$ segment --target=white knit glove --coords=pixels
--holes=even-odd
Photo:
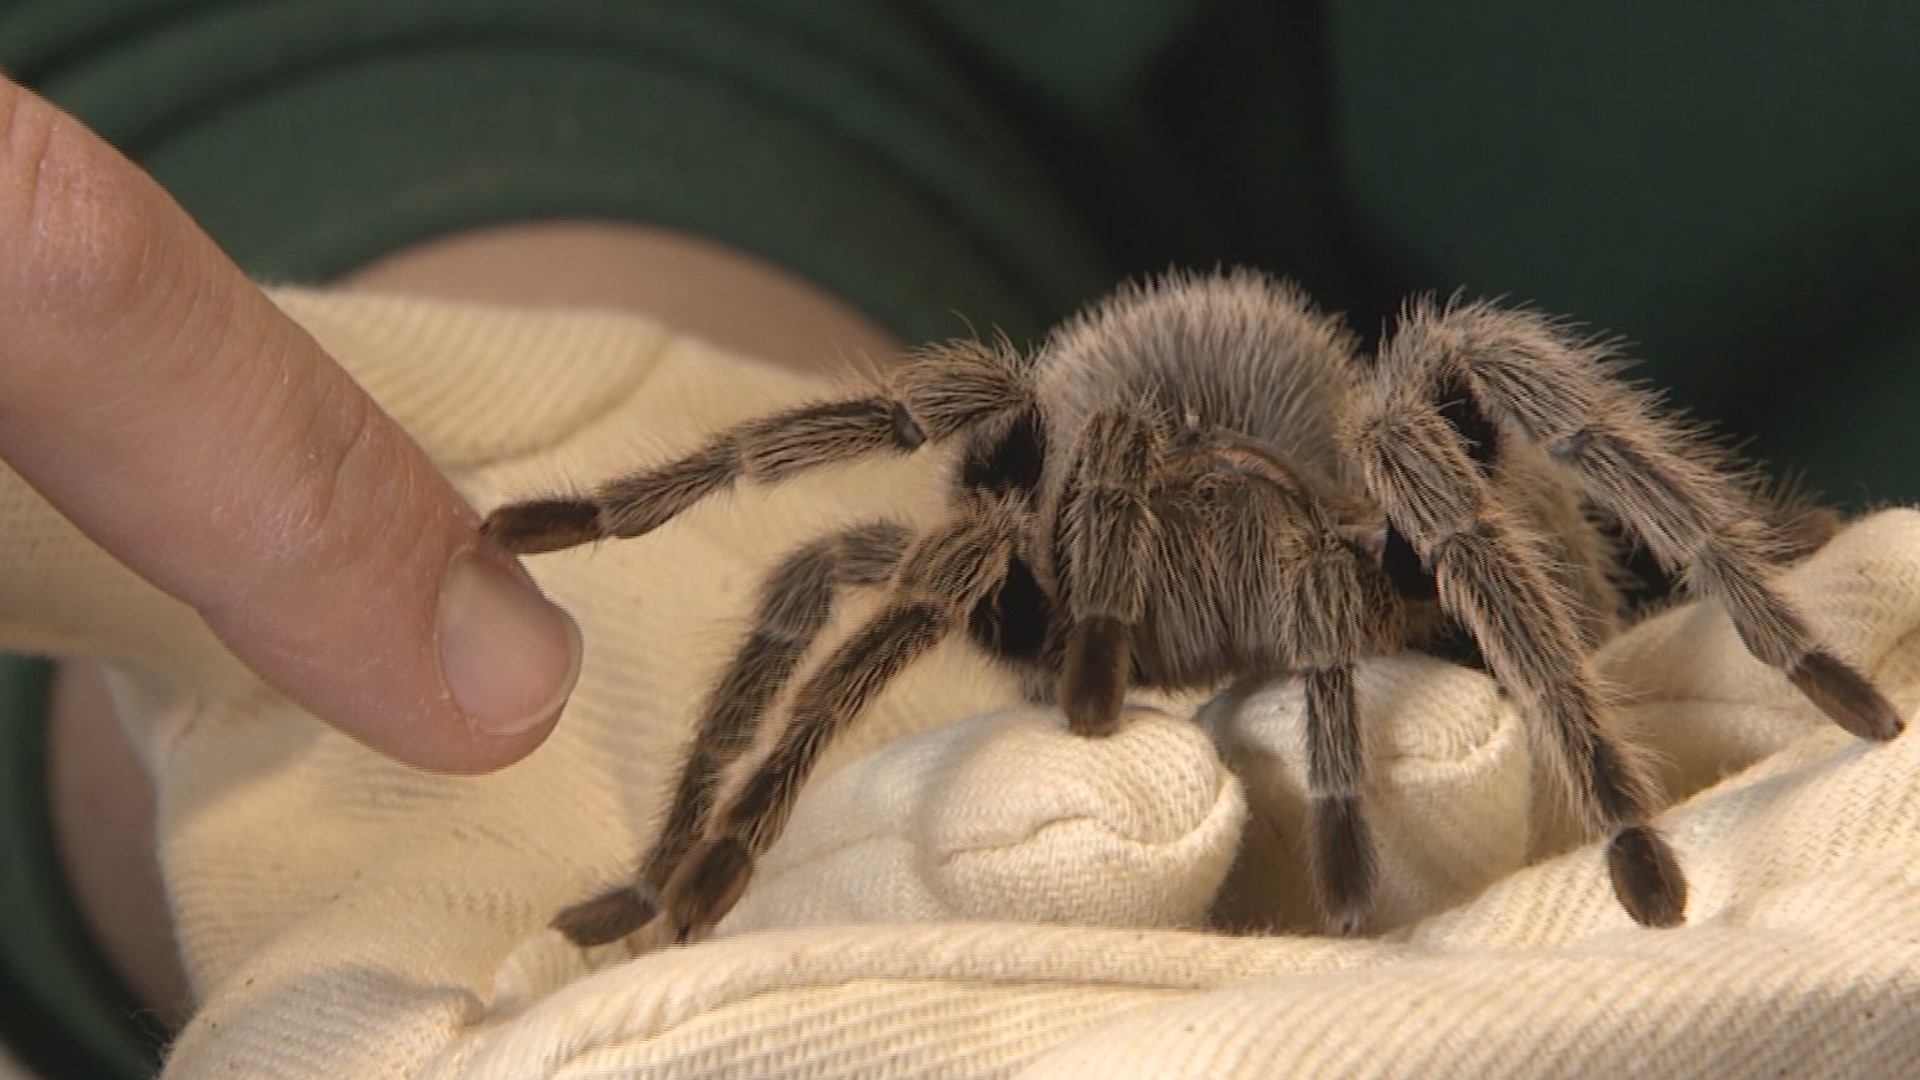
[[[583,954],[543,927],[552,913],[621,875],[652,835],[703,691],[739,635],[758,575],[790,547],[831,528],[884,515],[929,520],[946,492],[926,457],[852,465],[703,504],[646,539],[528,559],[542,586],[580,621],[588,653],[568,711],[550,742],[522,764],[483,779],[426,776],[384,761],[286,705],[232,661],[187,610],[150,591],[77,536],[11,476],[0,474],[0,647],[109,655],[118,665],[118,703],[159,787],[162,856],[199,1011],[172,1053],[173,1076],[1274,1076],[1894,1076],[1920,1058],[1920,905],[1913,882],[1920,818],[1911,739],[1869,748],[1832,729],[1776,675],[1747,658],[1718,612],[1682,608],[1622,638],[1602,658],[1636,728],[1667,757],[1669,790],[1694,798],[1662,819],[1694,888],[1685,929],[1642,931],[1619,910],[1592,848],[1544,857],[1564,845],[1514,712],[1483,676],[1414,656],[1369,663],[1360,675],[1383,851],[1383,942],[1195,932],[1203,924],[1301,925],[1298,693],[1276,686],[1235,717],[1183,718],[1192,701],[1138,707],[1113,739],[1070,738],[1052,710],[1015,706],[1007,678],[956,642],[913,667],[823,763],[743,901],[710,943],[630,959],[618,945]],[[828,390],[620,317],[507,311],[289,292],[279,299],[422,443],[478,506],[591,482],[688,447],[717,426]],[[1814,623],[1909,709],[1920,686],[1920,516],[1896,511],[1855,527],[1790,579]]]

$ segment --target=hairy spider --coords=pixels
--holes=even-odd
[[[1612,351],[1539,314],[1474,303],[1411,302],[1371,359],[1337,318],[1319,313],[1291,286],[1240,270],[1211,276],[1174,275],[1120,292],[1058,329],[1034,355],[967,340],[926,350],[887,374],[874,393],[800,407],[737,426],[676,461],[609,482],[585,497],[534,500],[496,509],[484,531],[521,554],[646,533],[736,481],[774,482],[824,464],[957,442],[951,515],[927,532],[880,520],[821,538],[792,553],[762,584],[752,627],[708,699],[665,826],[631,883],[563,911],[554,924],[578,944],[608,942],[646,927],[643,943],[678,943],[703,935],[734,905],[824,747],[906,666],[956,632],[1021,672],[1031,697],[1060,705],[1073,732],[1094,737],[1115,730],[1129,685],[1245,693],[1268,679],[1300,678],[1305,688],[1312,885],[1329,930],[1364,930],[1376,880],[1353,671],[1358,660],[1419,644],[1440,625],[1463,629],[1561,773],[1570,805],[1590,835],[1611,834],[1606,856],[1616,897],[1638,923],[1665,927],[1683,919],[1687,886],[1673,853],[1648,820],[1655,800],[1646,765],[1616,731],[1587,655],[1616,628],[1616,558],[1589,511],[1609,516],[1694,594],[1723,604],[1748,651],[1780,671],[1835,722],[1862,739],[1893,739],[1903,721],[1868,679],[1824,648],[1770,582],[1785,549],[1761,484],[1697,429],[1660,410],[1656,395],[1621,380]],[[884,588],[881,607],[790,688],[844,587]],[[750,760],[758,731],[775,723],[770,751]]]

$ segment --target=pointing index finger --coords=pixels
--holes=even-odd
[[[235,654],[288,697],[377,749],[414,764],[451,771],[484,771],[522,756],[543,738],[576,674],[578,634],[509,557],[479,543],[476,517],[419,449],[307,335],[272,305],[150,179],[70,118],[13,84],[0,82],[0,266],[0,455],[68,517],[133,570],[195,608]]]

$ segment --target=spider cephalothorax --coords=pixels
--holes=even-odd
[[[522,554],[647,532],[735,481],[776,482],[801,470],[863,455],[957,445],[951,514],[928,531],[880,520],[818,539],[790,555],[762,584],[753,626],[709,697],[668,818],[633,882],[562,912],[555,925],[581,944],[613,940],[643,927],[654,944],[703,935],[736,901],[821,751],[907,664],[956,633],[1021,671],[1032,697],[1060,704],[1073,731],[1092,736],[1114,730],[1129,686],[1244,692],[1266,679],[1301,679],[1308,713],[1309,861],[1319,905],[1329,929],[1357,932],[1367,923],[1375,878],[1353,675],[1356,661],[1418,644],[1439,625],[1463,629],[1558,765],[1578,821],[1611,838],[1607,859],[1619,901],[1643,925],[1671,925],[1684,917],[1685,878],[1649,820],[1655,800],[1645,764],[1614,730],[1586,656],[1613,631],[1620,606],[1611,549],[1591,518],[1607,516],[1696,594],[1725,605],[1743,642],[1852,734],[1882,741],[1901,731],[1899,715],[1863,675],[1827,651],[1770,583],[1783,551],[1762,486],[1696,430],[1661,411],[1653,394],[1622,381],[1608,350],[1539,315],[1478,304],[1412,302],[1372,358],[1335,319],[1316,312],[1295,289],[1250,272],[1177,276],[1123,291],[1061,328],[1030,358],[1007,346],[960,342],[917,353],[868,393],[797,408],[727,430],[681,459],[610,482],[587,496],[506,505],[485,523],[495,542]],[[883,588],[882,606],[790,688],[843,587]],[[770,751],[753,753],[762,726],[776,725]]]

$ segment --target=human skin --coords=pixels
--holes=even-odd
[[[524,757],[550,732],[577,671],[580,643],[570,620],[545,603],[514,561],[479,544],[476,513],[301,329],[285,318],[145,175],[70,119],[14,85],[0,82],[0,249],[12,254],[0,271],[0,457],[129,567],[195,608],[236,655],[292,700],[374,749],[419,767],[451,772],[485,772]],[[852,355],[888,356],[897,344],[853,309],[782,270],[707,241],[634,225],[547,221],[479,230],[396,251],[342,284],[485,302],[606,307],[642,312],[739,351],[815,368]],[[67,663],[56,679],[49,778],[57,844],[83,910],[114,964],[149,1006],[178,1019],[188,1002],[154,861],[152,789],[112,715],[97,667]],[[112,433],[76,448],[72,431]]]
[[[194,609],[234,655],[291,700],[370,747],[412,765],[447,772],[485,772],[522,758],[546,737],[577,674],[580,646],[572,621],[543,599],[516,560],[480,541],[478,517],[420,450],[302,330],[275,307],[149,178],[75,121],[16,85],[0,83],[0,346],[0,458],[86,534],[135,572]]]

